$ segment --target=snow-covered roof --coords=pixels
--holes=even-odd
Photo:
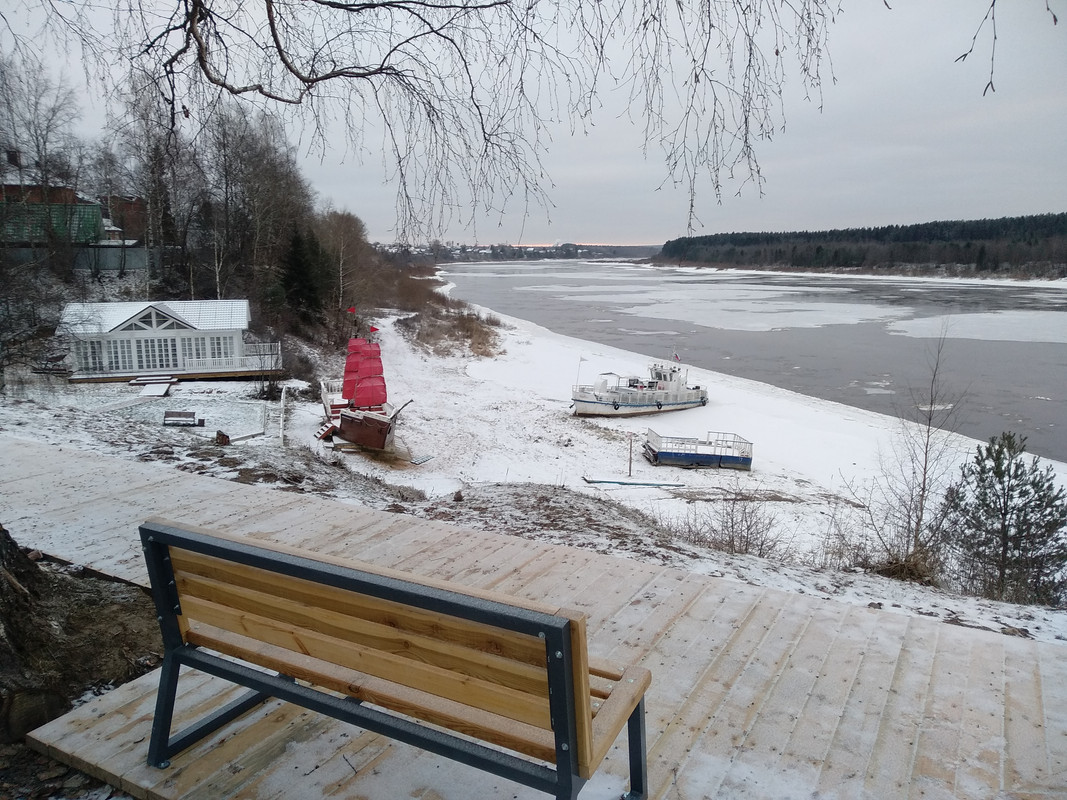
[[[197,330],[241,330],[248,326],[250,319],[249,302],[243,300],[220,300],[188,301],[71,303],[66,306],[61,317],[61,328],[74,335],[102,334],[112,331],[151,308]]]

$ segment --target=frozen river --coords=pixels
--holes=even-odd
[[[683,363],[756,380],[802,393],[896,416],[913,415],[915,403],[928,398],[932,364],[940,337],[945,337],[940,362],[941,389],[958,403],[957,431],[982,441],[1007,429],[1026,435],[1030,452],[1067,462],[1067,283],[984,282],[886,277],[882,278],[669,268],[627,263],[543,261],[443,265],[444,278],[455,284],[453,296],[500,313],[529,320],[555,332],[663,359],[677,353]],[[589,364],[587,374],[614,369],[611,364]]]

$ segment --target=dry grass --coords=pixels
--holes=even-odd
[[[461,349],[481,357],[492,357],[500,353],[499,344],[500,339],[496,331],[501,325],[499,319],[491,316],[485,317],[473,311],[436,309],[423,311],[398,320],[395,326],[413,341],[437,354],[445,355]]]

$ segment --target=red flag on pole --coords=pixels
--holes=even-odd
[[[349,307],[347,310],[348,313],[354,313],[356,312],[356,308],[354,307]]]
[[[371,333],[380,331],[379,330],[379,329],[373,326],[370,326],[369,330]]]

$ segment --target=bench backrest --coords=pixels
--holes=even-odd
[[[203,647],[556,764],[577,758],[578,771],[586,777],[593,772],[592,718],[595,698],[591,696],[584,615],[429,580],[423,580],[364,564],[309,556],[287,548],[257,544],[154,519],[140,527],[157,603],[173,610],[173,619],[163,622],[164,645]]]

